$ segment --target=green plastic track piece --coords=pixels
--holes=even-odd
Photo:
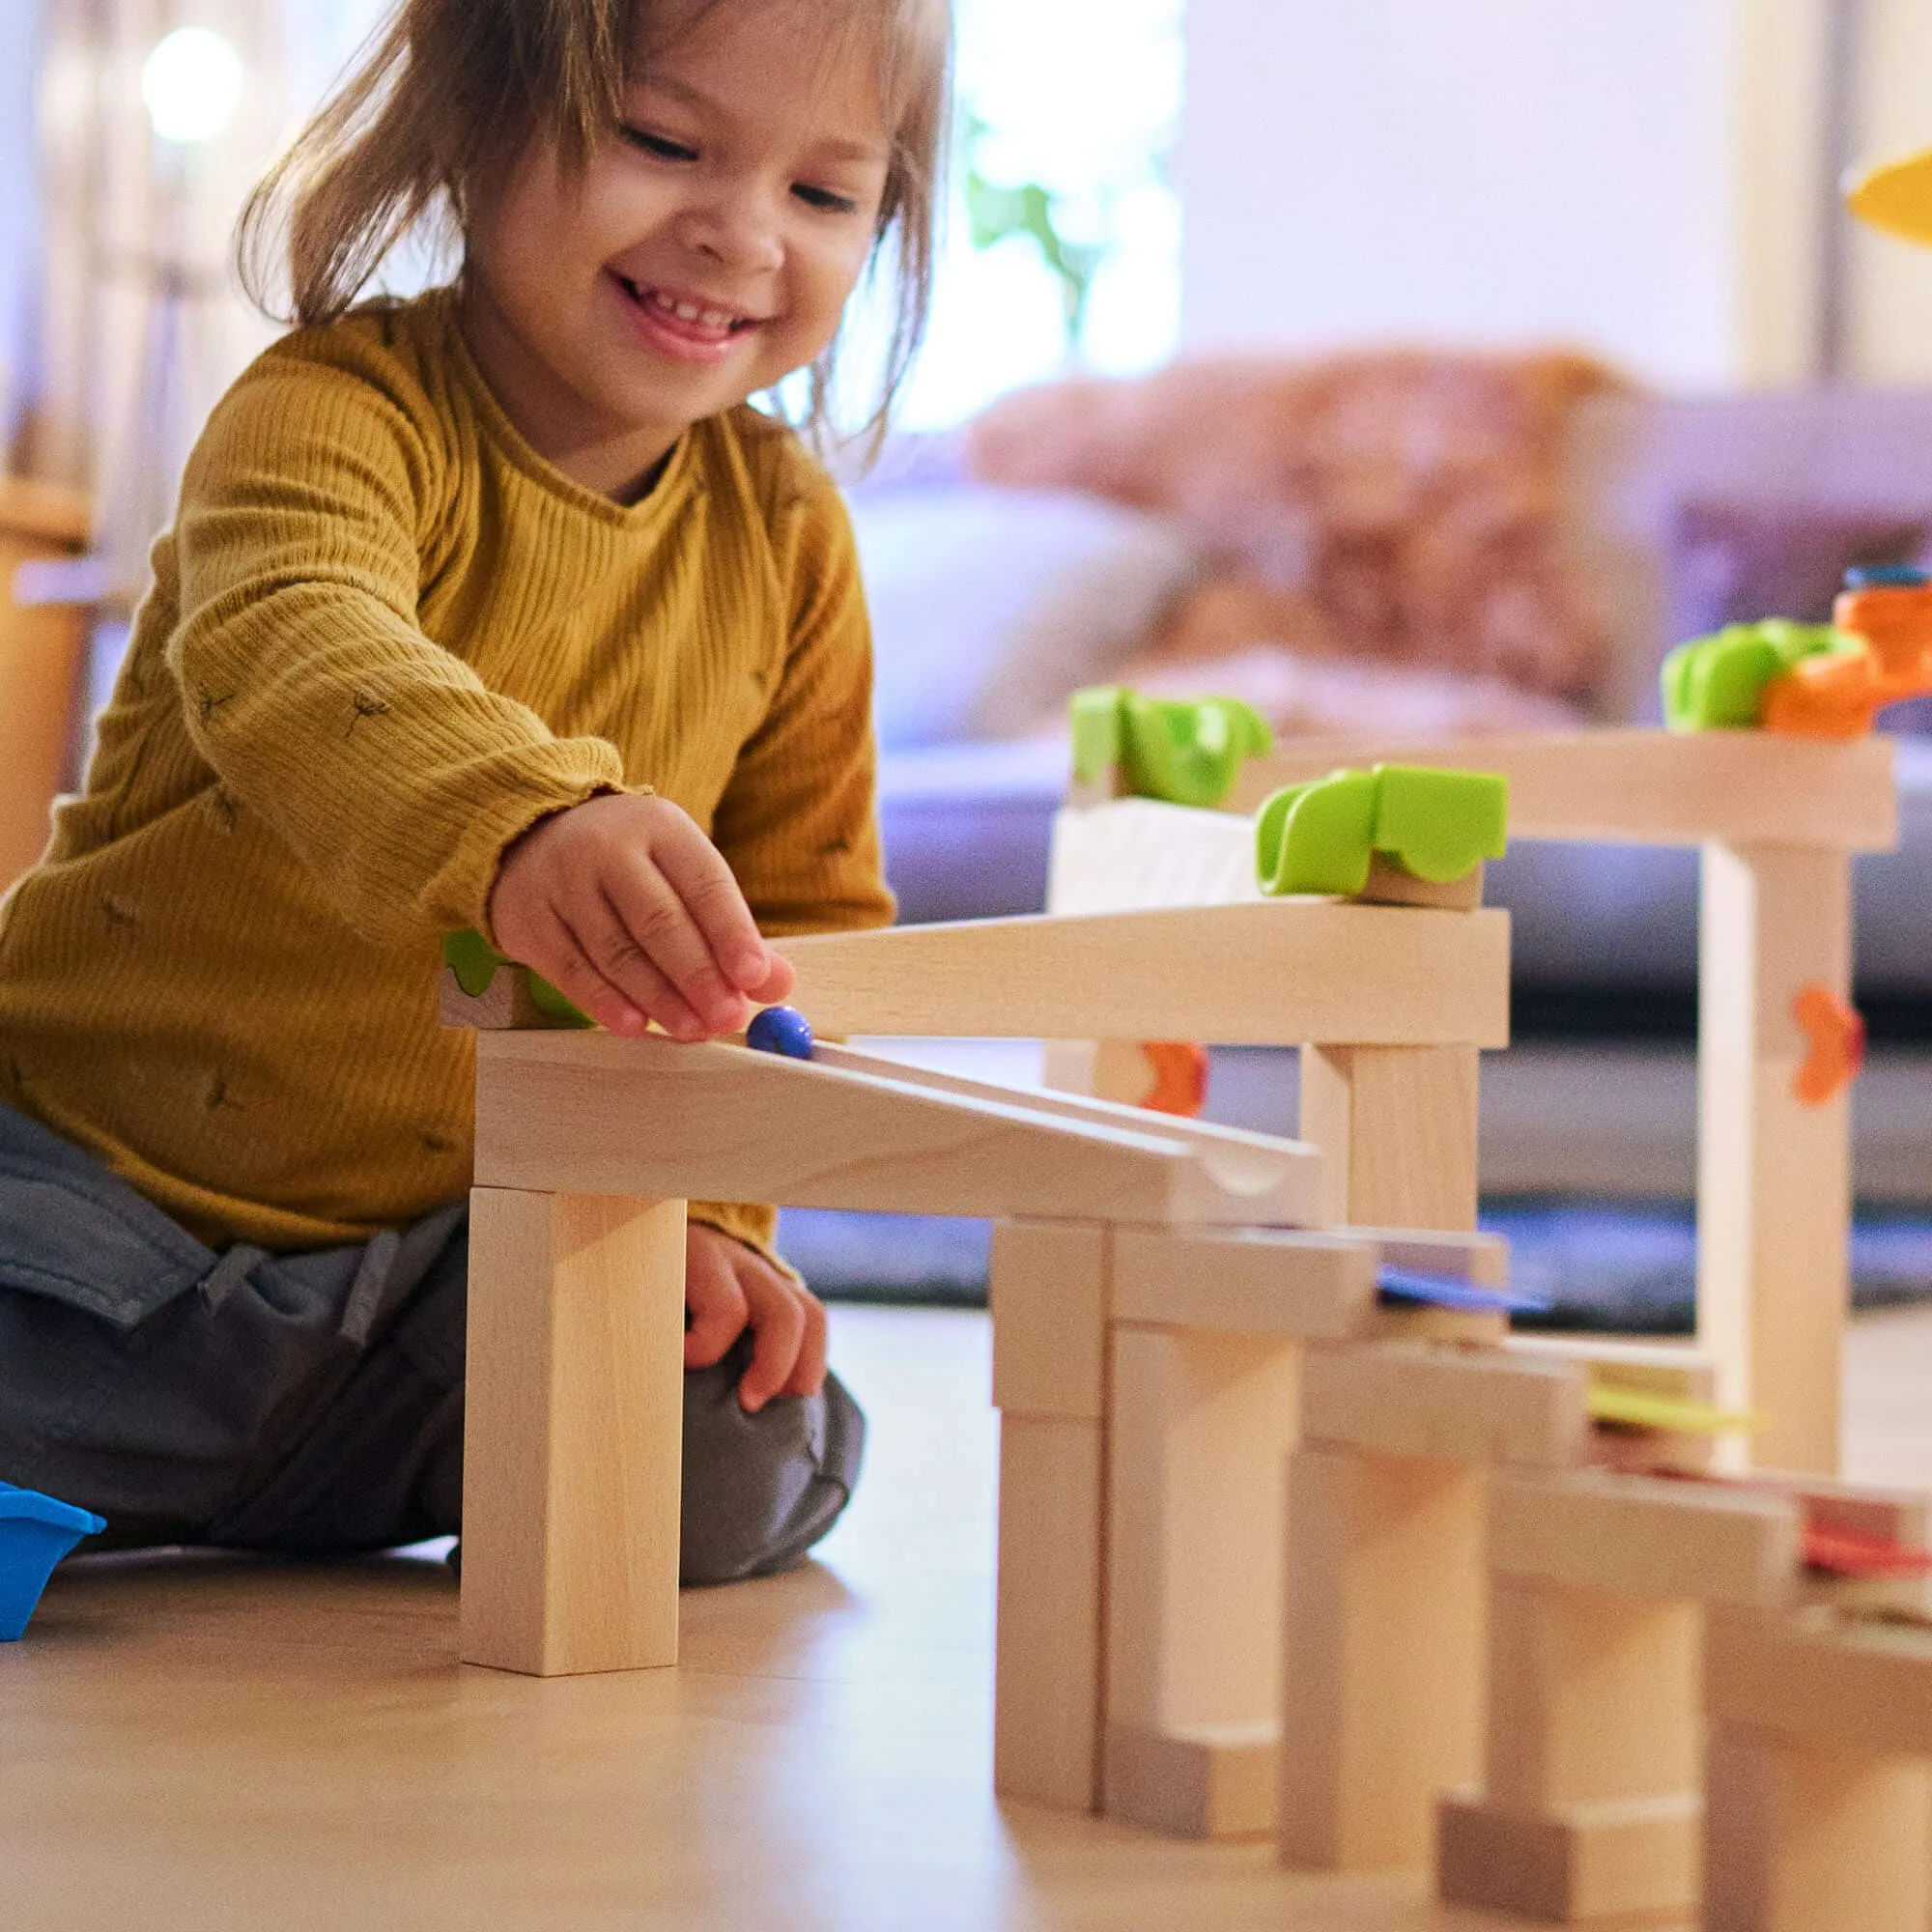
[[[1368,772],[1338,770],[1327,778],[1286,788],[1265,800],[1256,817],[1257,877],[1264,895],[1315,894],[1355,895],[1365,888],[1373,853],[1383,852],[1416,877],[1439,884],[1462,877],[1484,860],[1502,857],[1507,847],[1507,780],[1498,775],[1383,764]]]
[[[1093,687],[1075,693],[1069,701],[1069,720],[1074,779],[1081,785],[1098,785],[1122,760],[1123,702],[1130,694],[1122,686]]]
[[[1502,858],[1507,850],[1508,781],[1500,775],[1383,764],[1375,768],[1380,782],[1379,805],[1374,840],[1375,849],[1393,858],[1417,878],[1439,884],[1462,877],[1483,861]]]
[[[1723,728],[1753,728],[1761,724],[1765,691],[1770,682],[1809,657],[1860,649],[1860,642],[1828,625],[1807,624],[1774,617],[1752,623],[1739,623],[1680,645],[1665,658],[1660,675],[1666,728],[1682,733]]]
[[[1254,706],[1231,696],[1171,701],[1147,697],[1122,687],[1096,687],[1075,694],[1069,705],[1075,781],[1096,785],[1117,768],[1129,795],[1210,810],[1226,800],[1247,760],[1271,751],[1274,743],[1272,731]]]
[[[1265,895],[1315,894],[1356,895],[1363,890],[1369,873],[1380,785],[1375,774],[1342,770],[1324,779],[1279,790],[1264,802],[1256,818],[1257,877]]]
[[[487,993],[499,968],[523,974],[533,1003],[540,1011],[563,1024],[587,1029],[596,1024],[545,979],[496,951],[474,928],[445,934],[442,941],[443,957],[465,994],[477,999]]]

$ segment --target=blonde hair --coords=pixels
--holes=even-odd
[[[652,0],[397,0],[394,13],[245,203],[237,232],[236,258],[244,290],[273,319],[310,326],[345,314],[396,247],[416,236],[460,242],[471,211],[535,136],[554,140],[567,167],[581,170],[618,118],[626,75],[716,7],[746,0],[688,0],[668,21]],[[866,280],[892,272],[895,294],[873,411],[857,434],[876,444],[926,327],[936,242],[937,209],[948,137],[952,45],[951,0],[818,0],[840,27],[876,33],[892,153]],[[834,394],[843,329],[810,370],[800,426],[821,445],[834,438]]]

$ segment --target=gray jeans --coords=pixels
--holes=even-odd
[[[251,1246],[212,1251],[100,1164],[15,1110],[0,1107],[0,1480],[45,1492],[107,1517],[109,1531],[83,1549],[171,1542],[316,1555],[378,1549],[460,1531],[468,1228],[462,1203],[362,1245],[274,1257]],[[827,1532],[848,1499],[862,1459],[864,1416],[834,1377],[818,1399],[775,1401],[755,1417],[743,1413],[734,1389],[749,1358],[747,1337],[720,1365],[686,1375],[681,1569],[685,1583],[722,1582],[792,1566]]]

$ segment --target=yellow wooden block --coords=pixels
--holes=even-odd
[[[1932,151],[1926,151],[1869,169],[1849,185],[1846,196],[1848,209],[1860,219],[1876,228],[1911,242],[1932,246]]]

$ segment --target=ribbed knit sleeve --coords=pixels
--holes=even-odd
[[[891,923],[895,905],[884,882],[876,817],[876,753],[871,723],[871,639],[850,519],[832,481],[800,455],[785,481],[790,499],[777,512],[777,552],[789,615],[789,643],[780,685],[758,728],[742,749],[714,820],[714,834],[763,930],[770,934],[879,926]]]
[[[194,747],[235,799],[270,826],[352,927],[376,941],[480,923],[500,850],[539,816],[624,783],[618,753],[600,738],[557,739],[527,706],[492,692],[470,667],[426,636],[416,620],[425,535],[435,504],[439,452],[406,399],[356,370],[276,359],[259,361],[217,409],[187,473],[173,545],[180,618],[166,648]]]

